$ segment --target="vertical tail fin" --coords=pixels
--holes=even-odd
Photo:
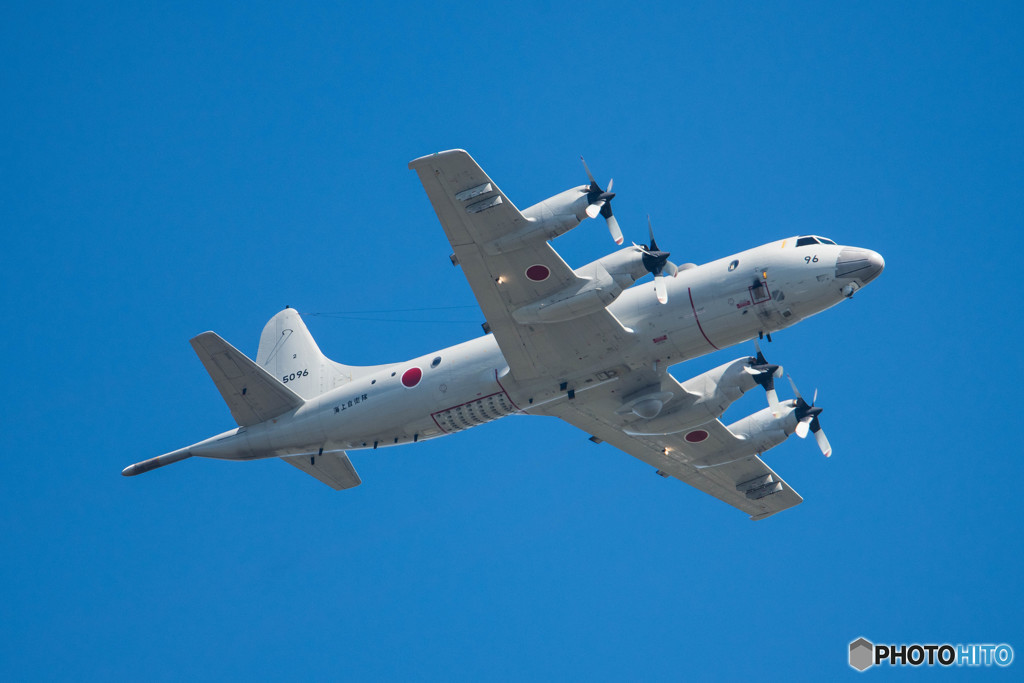
[[[334,362],[323,355],[297,311],[288,307],[269,320],[261,334],[256,360],[259,366],[307,400],[348,382],[364,373],[368,368],[349,366]]]

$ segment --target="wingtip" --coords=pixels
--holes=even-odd
[[[465,149],[455,148],[456,149],[443,150],[422,156],[412,160],[408,164],[408,168],[414,170],[427,160],[436,158],[441,156],[456,155],[461,154],[471,158],[469,154]]]

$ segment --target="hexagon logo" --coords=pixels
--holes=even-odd
[[[862,637],[850,643],[849,648],[849,663],[851,667],[861,672],[873,665],[873,651],[874,647],[872,643]]]

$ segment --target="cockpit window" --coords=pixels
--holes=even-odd
[[[830,239],[816,236],[804,236],[798,238],[796,245],[797,247],[816,244],[837,245],[834,241]]]

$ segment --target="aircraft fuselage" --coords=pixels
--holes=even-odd
[[[182,450],[198,456],[232,459],[252,459],[338,450],[354,450],[406,444],[450,434],[518,412],[529,414],[548,402],[571,400],[574,394],[616,379],[602,376],[610,361],[596,356],[592,367],[571,377],[516,381],[508,372],[508,366],[493,335],[488,335],[399,363],[384,366],[314,398],[292,412],[253,426],[237,428]],[[876,252],[823,243],[798,246],[796,237],[764,245],[693,268],[683,269],[668,281],[668,304],[658,304],[650,281],[625,290],[607,309],[632,333],[626,346],[615,350],[615,363],[635,368],[657,364],[669,366],[783,329],[839,303],[880,273],[884,264]]]

